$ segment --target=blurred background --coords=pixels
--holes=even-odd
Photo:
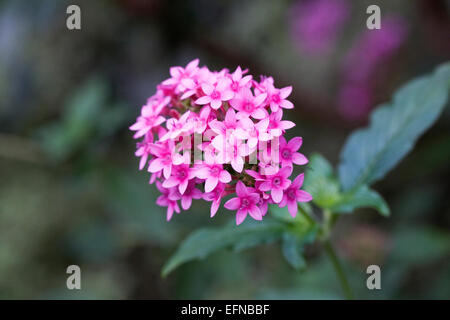
[[[338,282],[330,264],[316,245],[306,251],[308,267],[304,272],[294,271],[284,260],[276,244],[238,253],[223,251],[201,261],[186,264],[163,280],[160,275],[161,267],[185,236],[200,226],[221,226],[233,216],[222,208],[213,220],[209,218],[209,204],[196,201],[190,211],[175,216],[169,224],[165,220],[165,209],[155,205],[157,187],[148,184],[148,172],[138,172],[138,159],[134,157],[136,142],[128,129],[157,84],[169,76],[168,70],[171,65],[184,65],[196,57],[211,69],[247,67],[252,75],[273,75],[277,87],[293,85],[292,101],[296,108],[285,112],[285,116],[297,124],[287,135],[304,137],[303,153],[321,152],[336,165],[340,149],[350,131],[367,123],[368,114],[377,104],[389,100],[394,90],[413,77],[432,71],[436,65],[450,59],[450,0],[351,1],[347,0],[220,1],[192,0],[38,1],[0,0],[0,299],[107,299],[163,299],[172,298],[213,299],[269,298],[273,299],[342,298]],[[387,200],[392,210],[391,218],[383,218],[371,210],[361,210],[340,220],[332,237],[339,254],[344,259],[357,297],[367,299],[450,299],[450,183],[450,113],[448,107],[437,124],[421,138],[413,152],[381,182],[374,186]],[[369,32],[366,27],[366,9],[371,3],[381,6],[382,30]],[[369,291],[366,287],[366,266],[380,264],[382,272],[382,290]],[[66,290],[66,267],[72,264],[80,265],[82,272],[82,290]],[[66,29],[66,7],[77,3],[81,8],[81,31]]]

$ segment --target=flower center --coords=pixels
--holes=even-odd
[[[283,149],[282,153],[282,157],[285,159],[290,159],[291,157],[291,153],[289,149]]]
[[[274,95],[273,94],[272,99],[273,102],[278,104],[278,102],[279,104],[281,100],[279,95]]]
[[[217,167],[212,167],[210,171],[211,175],[216,176],[218,176],[220,171],[221,170]]]
[[[172,162],[172,158],[170,154],[166,154],[163,158],[163,162],[166,164],[171,164]]]
[[[236,82],[234,82],[230,85],[232,86],[230,86],[233,91],[238,91],[239,87],[239,84]]]
[[[281,184],[281,179],[279,177],[275,177],[272,182],[273,185],[278,186]]]
[[[185,170],[181,170],[179,171],[178,171],[177,175],[180,180],[185,178],[187,175]]]
[[[247,198],[243,198],[241,201],[241,208],[247,208],[250,204],[250,202]]]
[[[216,91],[212,92],[211,97],[211,98],[215,100],[220,98],[220,96],[221,96],[219,92]]]
[[[296,195],[295,190],[292,189],[288,191],[287,194],[288,198],[292,199],[296,199]]]
[[[251,112],[253,109],[253,104],[251,102],[247,101],[248,102],[245,102],[244,106],[244,110],[248,112]]]

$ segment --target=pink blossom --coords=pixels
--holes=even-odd
[[[255,97],[253,95],[250,89],[246,88],[242,88],[239,92],[230,102],[231,106],[238,111],[237,115],[236,115],[238,119],[251,116],[255,119],[261,119],[266,118],[268,114],[264,107],[263,108],[263,103],[267,96],[267,94],[263,93]]]
[[[272,86],[271,85],[268,89],[267,94],[268,94],[267,98],[269,102],[271,110],[276,113],[280,108],[288,109],[292,109],[294,107],[292,103],[286,99],[290,94],[292,91],[292,86],[290,86],[280,89],[278,89]]]
[[[195,103],[201,105],[210,104],[211,107],[216,110],[222,106],[222,102],[231,100],[234,96],[234,94],[229,88],[230,84],[230,80],[226,78],[221,78],[215,86],[211,85],[207,83],[202,84],[201,87],[205,95],[196,100]]]
[[[191,207],[192,201],[192,199],[200,199],[203,197],[203,193],[198,189],[195,187],[196,185],[193,179],[189,181],[188,185],[185,191],[181,196],[181,205],[183,209],[183,210],[187,210]]]
[[[151,129],[160,125],[165,121],[164,117],[160,116],[160,113],[165,106],[169,103],[170,99],[171,98],[167,98],[162,101],[157,102],[153,102],[144,106],[141,111],[141,116],[137,118],[137,122],[130,127],[130,130],[137,131],[134,136],[134,138],[138,138],[148,133]]]
[[[195,171],[196,176],[201,179],[205,179],[205,192],[210,192],[216,187],[219,182],[225,183],[229,183],[231,180],[231,175],[225,170],[221,164],[209,164],[205,163],[198,166]]]
[[[301,146],[303,141],[301,137],[296,137],[292,139],[287,143],[285,137],[280,137],[280,143],[279,148],[281,164],[284,166],[295,164],[300,165],[304,165],[308,163],[308,159],[301,153],[297,152]]]
[[[163,171],[164,176],[167,180],[171,174],[173,164],[174,165],[179,165],[183,163],[184,159],[180,154],[175,151],[175,145],[172,140],[168,140],[162,144],[152,144],[148,146],[150,153],[156,157],[151,161],[149,166],[148,171],[152,173]]]
[[[273,112],[269,117],[269,132],[273,137],[277,137],[281,136],[284,132],[286,130],[291,128],[295,126],[295,124],[291,121],[285,120],[281,120],[282,118],[283,113],[281,109],[280,108],[277,112]]]
[[[270,201],[270,196],[267,194],[263,192],[260,193],[260,198],[258,204],[257,204],[260,209],[261,213],[263,217],[265,216],[268,210],[268,205]]]
[[[190,115],[190,111],[187,111],[186,113],[182,115],[180,119],[169,119],[167,122],[167,126],[168,130],[166,134],[160,139],[160,141],[164,141],[168,139],[174,139],[185,133],[186,133],[193,129],[194,125],[194,121],[188,121],[188,119]]]
[[[304,177],[303,173],[296,177],[290,186],[284,192],[283,197],[280,203],[280,207],[288,206],[288,210],[292,217],[296,216],[298,209],[298,202],[307,202],[312,200],[312,196],[307,192],[299,189],[303,186]]]
[[[243,72],[240,67],[239,65],[231,76],[232,81],[230,85],[230,89],[235,93],[238,93],[242,88],[247,87],[251,80],[252,80],[252,76],[248,75],[243,77]]]
[[[180,209],[177,202],[180,199],[178,194],[176,188],[164,188],[161,183],[162,182],[156,181],[156,185],[158,189],[158,190],[163,194],[157,198],[156,203],[157,205],[162,206],[167,206],[167,221],[170,221],[173,215],[174,211],[178,213],[180,213]]]
[[[195,132],[200,134],[204,132],[206,129],[208,125],[210,113],[211,111],[210,107],[206,106],[204,107],[203,107],[197,119],[197,121],[195,127]]]
[[[141,157],[139,164],[139,170],[142,170],[147,162],[148,157],[150,153],[150,145],[152,144],[153,140],[153,135],[146,135],[143,141],[137,143],[137,150],[134,154],[138,157]]]
[[[272,199],[275,203],[279,203],[282,199],[283,195],[283,190],[287,189],[290,186],[291,182],[288,178],[291,174],[293,169],[291,166],[286,166],[281,169],[275,174],[266,176],[264,182],[259,186],[259,190],[264,191],[271,191],[271,195]]]
[[[213,119],[209,124],[210,127],[216,134],[221,135],[225,135],[228,131],[232,132],[234,130],[238,128],[238,122],[236,118],[236,112],[232,109],[230,108],[226,113],[224,121],[218,121],[217,119]]]
[[[190,166],[186,164],[181,164],[173,167],[173,169],[171,175],[168,179],[163,182],[163,187],[168,188],[175,187],[173,186],[178,186],[178,188],[179,192],[183,195],[187,188],[189,180],[195,177],[195,173],[194,172]]]
[[[212,202],[211,206],[210,213],[211,218],[215,216],[220,205],[221,200],[226,194],[225,187],[226,185],[222,183],[219,183],[213,191],[205,193],[202,198],[207,201],[211,201]]]
[[[256,123],[255,123],[248,118],[244,118],[240,120],[240,127],[236,129],[235,134],[238,138],[246,139],[250,149],[256,148],[260,141],[264,142],[268,141],[272,139],[271,135],[268,133],[269,119],[264,119]]]
[[[285,99],[291,94],[292,87],[275,89],[273,77],[264,77],[258,82],[239,67],[232,73],[227,69],[212,72],[206,67],[198,67],[198,60],[194,60],[185,67],[174,67],[170,69],[171,78],[157,85],[156,93],[148,99],[135,123],[129,129],[135,131],[134,138],[139,139],[135,154],[140,159],[139,166],[141,170],[148,162],[148,170],[151,174],[149,184],[155,183],[161,195],[157,200],[158,205],[167,207],[167,220],[171,219],[174,213],[190,209],[193,199],[201,199],[211,202],[210,213],[211,217],[215,216],[223,197],[233,194],[237,195],[226,202],[225,208],[236,211],[236,224],[241,224],[248,214],[254,219],[261,220],[268,212],[269,204],[280,206],[284,196],[288,197],[291,181],[288,179],[292,172],[292,166],[307,163],[306,157],[297,152],[302,142],[302,138],[295,138],[288,142],[284,137],[285,131],[294,126],[293,122],[282,119],[284,109],[291,108],[292,104]],[[181,200],[181,209],[177,201]],[[200,134],[202,139],[198,140]]]
[[[217,157],[216,158],[217,162],[223,164],[230,163],[233,169],[238,173],[242,172],[244,164],[244,158],[249,155],[251,151],[248,147],[242,140],[237,138],[233,135],[228,135],[226,136],[219,136],[214,140],[213,145],[218,151]]]
[[[224,204],[225,208],[232,210],[237,210],[236,217],[236,224],[238,225],[242,223],[245,219],[248,213],[254,220],[262,220],[262,216],[260,208],[257,205],[259,201],[260,197],[258,193],[254,192],[254,189],[246,187],[242,181],[238,181],[236,185],[236,193],[237,197],[229,200]]]
[[[188,79],[195,75],[195,74],[198,70],[199,59],[196,59],[190,62],[189,62],[185,68],[179,66],[173,67],[170,68],[170,72],[171,78],[168,79],[162,82],[163,85],[173,85],[177,86],[181,85],[181,89],[185,89],[184,88],[181,84],[184,79]]]
[[[206,82],[210,83],[210,72],[206,67],[202,67],[204,68],[201,68],[190,77],[185,77],[181,82],[185,89],[184,93],[180,96],[180,100],[184,100],[194,95],[198,95],[202,92],[201,89],[201,84]]]

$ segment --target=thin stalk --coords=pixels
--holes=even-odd
[[[350,286],[341,264],[333,248],[329,239],[328,239],[324,241],[324,243],[325,251],[331,261],[340,282],[343,291],[345,296],[348,300],[352,300],[354,297]]]
[[[299,208],[300,214],[301,212],[311,225],[315,224],[317,222],[300,206],[302,205],[298,205],[298,210]]]

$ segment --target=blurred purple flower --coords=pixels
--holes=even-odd
[[[345,56],[342,69],[343,76],[342,83],[338,97],[338,103],[341,114],[346,118],[356,120],[364,118],[370,110],[374,102],[373,97],[374,86],[373,79],[376,78],[376,74],[380,68],[393,58],[406,39],[407,33],[407,25],[403,18],[391,15],[382,19],[381,25],[381,29],[375,30],[365,30],[358,36],[353,46]]]
[[[291,29],[292,37],[296,45],[303,51],[310,54],[317,54],[327,52],[334,44],[336,38],[344,23],[349,16],[350,9],[347,0],[308,0],[306,1],[298,1],[292,6],[291,13]]]
[[[356,40],[354,45],[347,54],[344,61],[345,75],[355,81],[366,81],[380,65],[391,58],[398,50],[405,40],[407,33],[406,23],[401,17],[393,16],[388,16],[382,20],[382,25],[381,29],[370,30],[366,30],[360,34]]]
[[[361,119],[365,117],[370,110],[372,104],[373,98],[372,88],[365,83],[349,83],[351,82],[343,84],[339,91],[338,98],[338,104],[340,113],[347,119]]]

